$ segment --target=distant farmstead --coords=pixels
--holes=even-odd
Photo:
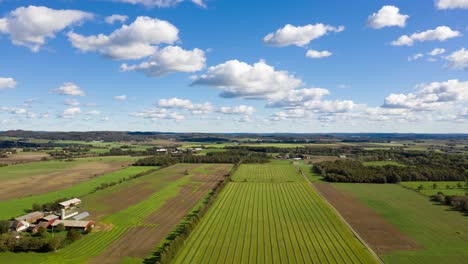
[[[56,220],[50,225],[53,227],[55,227],[59,225],[59,224],[63,224],[64,225],[66,229],[80,229],[84,231],[88,230],[89,227],[93,228],[95,223],[93,221],[89,221],[69,220]]]

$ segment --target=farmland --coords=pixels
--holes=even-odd
[[[333,185],[339,189],[355,197],[364,204],[376,211],[379,215],[383,217],[416,242],[422,248],[415,250],[400,250],[382,255],[385,262],[390,263],[465,263],[468,256],[468,219],[460,213],[449,210],[444,206],[435,205],[429,202],[427,198],[412,191],[397,185],[387,184],[350,184],[341,183]]]
[[[404,187],[416,190],[422,194],[429,196],[437,194],[438,192],[442,192],[445,195],[466,195],[468,192],[468,188],[466,182],[448,181],[441,181],[437,182],[430,181],[426,182],[405,182],[399,183]],[[422,189],[418,189],[421,185]]]
[[[376,261],[366,247],[356,238],[345,224],[291,165],[242,165],[232,178],[237,182],[230,182],[191,235],[175,259],[174,263],[313,263],[371,263]]]
[[[208,191],[229,169],[231,165],[187,164],[179,164],[105,189],[82,197],[82,210],[88,211],[97,222],[95,231],[56,253],[19,253],[15,254],[5,253],[0,253],[0,262],[21,263],[25,261],[31,261],[35,263],[81,263],[91,261],[102,263],[108,261],[114,263],[125,257],[131,256],[142,261],[172,229]],[[144,245],[136,243],[130,245],[126,244],[128,235],[134,240],[146,241]]]

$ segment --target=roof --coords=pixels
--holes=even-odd
[[[41,218],[47,221],[51,221],[52,220],[60,218],[58,217],[60,216],[53,214],[51,214],[49,215]]]
[[[65,207],[75,204],[77,204],[81,203],[81,200],[77,198],[74,198],[60,203],[58,204]]]
[[[36,218],[40,218],[44,216],[45,215],[41,212],[37,211],[33,212],[32,212],[25,215],[20,216],[15,218],[15,220],[20,221],[22,221]]]
[[[54,227],[60,224],[62,224],[66,227],[84,227],[82,228],[89,226],[87,225],[94,223],[91,221],[87,221],[69,220],[55,220],[52,224]]]
[[[73,217],[74,220],[80,220],[89,216],[90,214],[87,212],[83,212]]]
[[[50,223],[46,221],[42,221],[40,222],[35,226],[40,227],[47,227],[51,224]]]

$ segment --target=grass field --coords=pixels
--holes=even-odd
[[[385,166],[389,165],[394,166],[405,166],[405,165],[395,161],[371,161],[367,162],[363,162],[363,165],[368,166]]]
[[[49,192],[44,194],[25,197],[24,198],[12,199],[4,201],[0,201],[0,219],[7,219],[14,216],[17,216],[23,213],[25,209],[30,209],[33,203],[38,203],[40,204],[54,201],[58,199],[70,197],[81,197],[88,194],[101,184],[119,181],[121,179],[126,178],[151,169],[156,169],[157,167],[132,166],[127,168],[97,177],[85,182],[80,183],[70,187],[55,191]]]
[[[389,263],[465,263],[468,258],[468,218],[459,212],[450,210],[445,206],[436,205],[430,202],[427,198],[412,191],[393,184],[345,184],[333,184],[338,188],[351,194],[370,207],[400,229],[404,233],[408,235],[418,243],[423,249],[410,251],[400,251],[383,256],[384,262]]]
[[[444,193],[446,195],[466,195],[468,192],[468,187],[465,186],[466,182],[448,181],[444,181],[436,182],[429,181],[425,182],[401,182],[400,184],[405,187],[410,189],[417,190],[419,186],[423,185],[423,189],[418,191],[421,193],[428,196],[434,195],[440,192]],[[459,183],[462,187],[457,186]],[[434,188],[434,184],[436,184],[436,188]]]
[[[293,166],[288,164],[278,165],[265,164],[267,165],[242,165],[233,177],[248,182],[232,182],[227,185],[213,205],[190,236],[176,257],[173,263],[375,263],[375,260],[368,250],[352,233],[349,229],[308,183],[297,172]]]
[[[0,253],[0,263],[87,263],[92,259],[98,256],[115,241],[127,233],[131,228],[140,227],[157,228],[154,224],[148,223],[146,219],[164,205],[167,200],[176,196],[183,187],[189,185],[196,190],[197,182],[191,179],[195,174],[214,173],[207,169],[205,164],[179,164],[138,178],[83,197],[82,210],[91,212],[91,219],[95,220],[99,215],[97,226],[93,232],[70,245],[54,253]],[[122,191],[129,191],[134,197],[121,197]],[[188,176],[183,172],[187,169],[191,172]],[[137,259],[140,263],[143,259]]]

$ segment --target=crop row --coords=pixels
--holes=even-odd
[[[239,168],[233,177],[233,181],[261,182],[292,182],[290,181],[299,182],[304,181],[301,175],[294,169],[292,165],[284,164],[279,165],[267,164],[242,164]]]

